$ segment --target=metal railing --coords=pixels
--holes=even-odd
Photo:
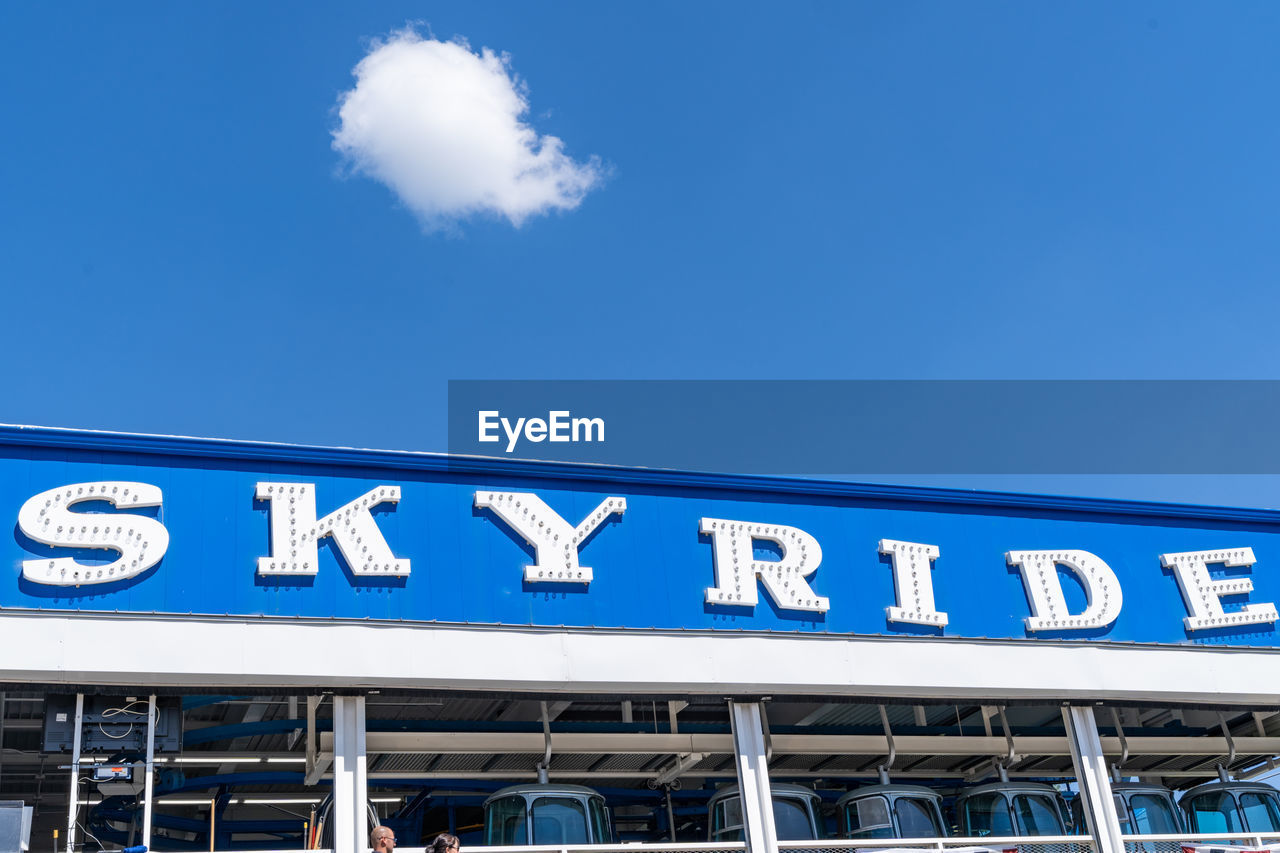
[[[1041,853],[1098,853],[1096,842],[1090,836],[1065,835],[1061,836],[1000,836],[892,839],[826,839],[777,842],[782,853],[904,853]],[[646,842],[593,845],[549,845],[497,846],[467,845],[465,849],[486,853],[746,853],[745,842]],[[1271,844],[1280,846],[1280,833],[1215,833],[1205,834],[1122,835],[1126,853],[1182,853],[1182,847],[1219,846],[1228,851],[1232,848],[1262,849]],[[427,848],[399,846],[396,853],[426,853]],[[296,853],[282,849],[272,853]]]
[[[778,848],[785,853],[854,853],[861,851],[916,853],[996,853],[1016,848],[1019,853],[1095,853],[1093,841],[1086,836],[1041,836],[1033,838],[1019,837],[881,839],[827,839],[778,842]],[[486,853],[746,853],[745,842],[649,842],[603,845],[566,845],[473,847]],[[396,853],[419,853],[424,849],[399,847]]]
[[[1094,853],[1096,846],[1089,836],[1063,835],[1064,836],[1004,837],[995,836],[894,839],[825,840],[817,841],[779,841],[779,849],[788,853],[843,853],[863,850],[890,853],[948,853],[998,853],[1015,850],[1019,853]]]
[[[462,844],[463,853],[469,850],[482,850],[487,853],[650,853],[705,853],[745,853],[747,841],[636,841],[636,843],[618,844],[555,844],[523,845],[517,847],[482,847],[478,844],[470,845]],[[396,853],[417,853],[417,848],[406,849],[397,847]],[[812,847],[815,841],[802,841]]]
[[[1195,847],[1209,845],[1226,848],[1237,847],[1245,847],[1256,849],[1280,842],[1280,833],[1213,833],[1203,834],[1122,835],[1126,853],[1181,853],[1184,846]]]

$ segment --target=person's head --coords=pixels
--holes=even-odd
[[[378,826],[372,830],[370,837],[372,850],[376,853],[381,853],[394,850],[396,842],[394,831],[390,827],[384,826]]]
[[[435,838],[429,848],[430,853],[460,853],[460,845],[459,840],[456,836],[446,833],[442,833]]]

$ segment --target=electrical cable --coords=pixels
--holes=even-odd
[[[284,808],[276,804],[267,803],[255,804],[249,804],[252,805],[263,805],[294,817],[301,819],[305,821],[309,819],[309,815],[297,813]]]
[[[138,717],[144,717],[149,716],[147,712],[129,710],[135,705],[148,704],[138,700],[119,708],[108,708],[100,715],[104,718],[115,716],[122,714],[127,714]]]
[[[110,717],[122,714],[129,714],[134,716],[143,717],[149,715],[143,712],[130,710],[134,705],[150,704],[141,700],[136,700],[118,708],[108,708],[100,715],[104,718]],[[131,735],[134,725],[133,721],[129,722],[129,727],[122,735],[113,735],[106,731],[101,720],[97,724],[102,734],[107,737],[113,739],[125,739]]]
[[[97,842],[100,851],[105,851],[105,846],[97,836],[90,832],[84,824],[77,820],[76,824],[85,835],[93,839],[96,844]]]

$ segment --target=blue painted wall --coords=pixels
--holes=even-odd
[[[1272,625],[1188,635],[1181,620],[1186,613],[1173,576],[1159,565],[1161,552],[1253,547],[1258,561],[1248,573],[1255,585],[1250,602],[1280,602],[1280,513],[864,486],[850,484],[474,460],[418,455],[0,428],[0,514],[11,527],[0,543],[0,608],[460,622],[514,625],[736,630],[1010,638],[1028,638],[1023,619],[1030,613],[1019,574],[1004,563],[1006,550],[1083,548],[1106,560],[1120,579],[1126,599],[1122,615],[1109,629],[1035,639],[1262,646],[1278,644]],[[136,480],[164,490],[160,517],[172,536],[167,554],[155,568],[129,581],[67,589],[22,580],[22,560],[68,553],[27,540],[17,527],[18,510],[29,497],[50,487],[99,480]],[[403,499],[374,513],[392,552],[412,561],[412,575],[403,579],[356,580],[328,539],[321,543],[319,575],[311,579],[257,577],[256,559],[269,553],[268,505],[254,499],[255,484],[261,480],[316,483],[320,516],[381,483],[401,486]],[[697,530],[701,516],[798,526],[819,539],[824,559],[809,583],[832,604],[825,616],[777,610],[763,589],[754,610],[705,606],[704,589],[715,584],[711,543]],[[591,586],[523,583],[523,566],[533,562],[533,550],[493,514],[472,507],[475,490],[533,491],[574,525],[608,495],[626,496],[628,511],[605,524],[581,551],[581,561],[596,572]],[[931,543],[942,549],[933,574],[937,607],[951,616],[945,631],[888,623],[884,609],[895,602],[891,566],[876,550],[881,537]],[[1069,580],[1063,584],[1076,613],[1084,607],[1083,593]]]

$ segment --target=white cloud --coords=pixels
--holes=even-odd
[[[518,227],[531,215],[575,208],[604,175],[598,158],[577,162],[565,154],[560,138],[540,135],[521,118],[528,112],[527,87],[511,70],[509,57],[485,49],[475,54],[466,43],[435,41],[405,29],[376,44],[353,70],[357,85],[341,96],[338,109],[340,124],[333,132],[333,146],[355,170],[389,186],[430,231],[449,227],[454,222],[476,214],[498,214]]]

